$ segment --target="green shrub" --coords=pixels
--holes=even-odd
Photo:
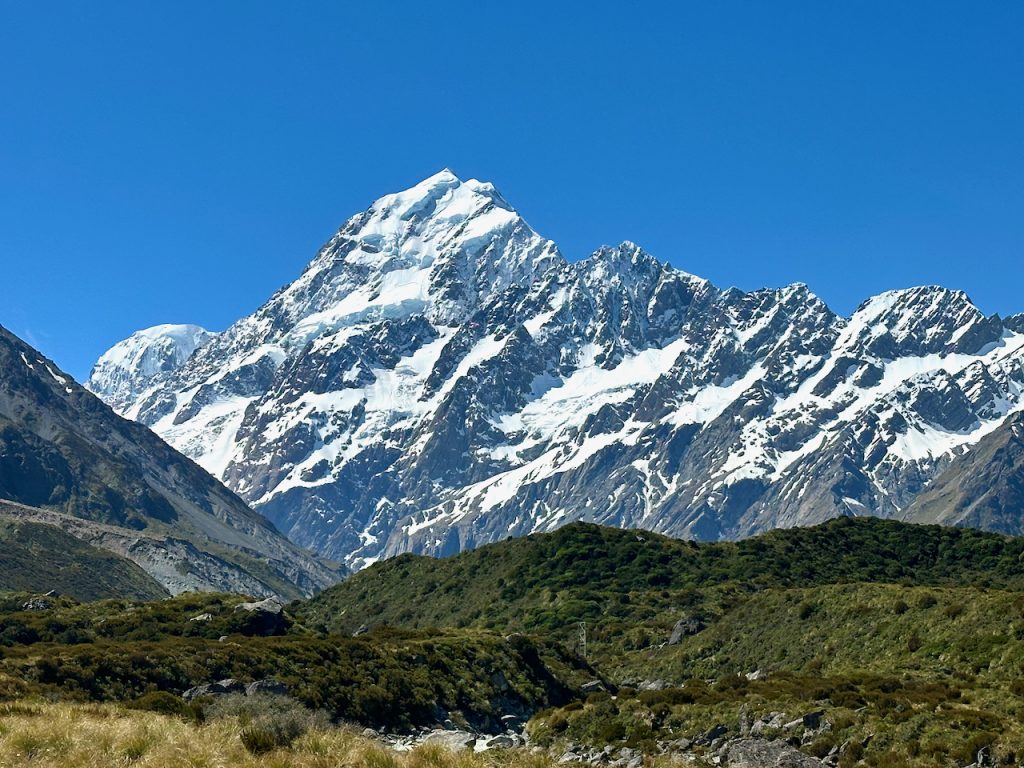
[[[290,747],[293,740],[280,740],[280,733],[270,725],[260,723],[243,727],[240,733],[240,738],[247,751],[254,755],[260,755],[270,752],[279,747]]]
[[[328,727],[329,720],[323,713],[311,711],[295,700],[285,696],[247,696],[233,694],[216,698],[207,710],[207,714],[212,720],[235,716],[242,726],[240,737],[247,750],[254,755],[263,754],[278,748],[290,748],[293,743],[311,729]]]
[[[179,697],[164,691],[151,691],[138,697],[127,704],[127,708],[195,719],[198,710],[187,703]]]

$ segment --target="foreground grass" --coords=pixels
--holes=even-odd
[[[546,757],[526,754],[454,755],[437,748],[422,746],[409,753],[396,753],[348,728],[330,728],[307,733],[291,747],[255,757],[247,751],[240,740],[241,725],[236,719],[224,719],[200,725],[156,713],[132,711],[108,705],[30,704],[20,703],[0,706],[0,766],[32,766],[59,768],[108,768],[112,766],[148,766],[174,768],[283,768],[288,765],[297,768],[429,768],[470,768],[520,765],[535,768],[544,768],[551,764]]]
[[[116,766],[175,768],[545,768],[556,765],[556,757],[519,750],[453,754],[441,747],[422,745],[409,752],[396,752],[350,728],[328,728],[308,732],[291,747],[255,757],[246,750],[240,738],[242,727],[237,719],[223,719],[200,725],[170,716],[124,709],[113,705],[22,703],[0,705],[0,767],[7,768],[30,766],[41,768],[109,768]],[[669,768],[677,763],[664,759],[649,764],[658,768]]]

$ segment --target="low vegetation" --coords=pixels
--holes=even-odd
[[[167,596],[167,591],[137,565],[121,557],[94,547],[53,526],[4,518],[0,508],[0,589],[14,592],[35,590],[45,583],[47,591],[54,590],[81,600],[93,600],[119,596],[142,600],[152,600]]]
[[[310,725],[287,746],[250,747],[262,743],[244,735],[253,731],[245,719],[234,716],[218,717],[201,724],[158,713],[141,712],[108,705],[20,704],[0,708],[0,765],[48,768],[73,768],[121,766],[160,768],[371,768],[547,768],[555,763],[550,757],[519,751],[496,751],[480,755],[447,753],[443,748],[425,746],[400,754],[360,735],[356,729]]]
[[[812,529],[776,532],[747,542],[695,545],[641,532],[575,524],[555,533],[508,541],[442,561],[406,556],[374,566],[307,603],[295,602],[273,618],[243,609],[239,596],[204,594],[147,602],[50,598],[45,610],[24,610],[32,595],[14,594],[0,600],[0,698],[13,702],[61,700],[76,706],[9,704],[38,709],[42,718],[85,718],[130,729],[140,722],[161,723],[180,737],[199,728],[219,756],[195,765],[529,765],[547,765],[547,756],[443,757],[427,749],[401,756],[358,739],[343,722],[397,731],[445,721],[494,733],[508,713],[529,721],[531,739],[557,757],[571,742],[589,748],[635,748],[650,756],[675,749],[709,761],[723,742],[750,733],[780,739],[841,766],[965,766],[982,751],[1000,764],[1018,764],[1024,742],[1024,540],[951,529],[870,520],[840,520]],[[187,688],[227,677],[246,682],[270,677],[288,687],[289,697],[180,697]],[[74,755],[74,733],[32,753]],[[587,627],[586,659],[579,641],[580,621]],[[164,752],[147,747],[136,762]]]
[[[31,696],[79,701],[129,702],[161,692],[178,696],[191,687],[228,678],[246,682],[269,678],[284,684],[295,699],[312,709],[325,711],[331,719],[399,729],[451,719],[479,727],[497,728],[501,715],[511,712],[525,717],[539,708],[571,701],[578,683],[594,674],[585,664],[556,644],[477,630],[413,631],[382,627],[356,638],[312,632],[294,621],[287,611],[270,624],[262,613],[239,610],[243,597],[200,594],[141,604],[124,601],[77,602],[67,598],[55,598],[46,610],[22,610],[25,595],[14,595],[0,602],[0,643],[5,648],[0,664],[0,694],[13,698]]]

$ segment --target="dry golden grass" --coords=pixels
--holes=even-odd
[[[0,768],[233,768],[549,768],[556,763],[551,755],[531,753],[527,750],[453,754],[438,746],[421,746],[410,752],[397,753],[348,729],[334,728],[307,733],[290,749],[281,749],[259,757],[249,754],[241,743],[239,721],[227,718],[200,726],[164,715],[129,710],[111,705],[85,705],[34,703],[0,704]]]
[[[306,733],[293,747],[258,756],[250,755],[241,743],[239,721],[230,718],[199,725],[160,714],[130,710],[112,705],[81,705],[19,702],[0,705],[0,768],[324,768],[549,768],[557,763],[554,756],[522,750],[454,754],[439,746],[420,746],[410,752],[396,752],[347,728],[332,728]],[[668,767],[671,763],[661,760],[650,765]]]

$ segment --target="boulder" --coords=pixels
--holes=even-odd
[[[243,612],[249,614],[245,627],[237,630],[246,635],[262,635],[266,636],[281,634],[286,630],[289,622],[283,610],[283,606],[276,598],[268,598],[264,600],[241,603],[235,606],[234,612],[239,613]]]
[[[27,601],[22,605],[22,609],[26,611],[41,611],[53,609],[53,602],[45,597],[33,597]]]
[[[805,754],[783,741],[770,741],[750,738],[733,741],[724,752],[726,763],[731,768],[820,768],[824,765],[820,760]]]
[[[283,605],[275,598],[268,598],[259,601],[239,603],[234,609],[236,611],[242,611],[264,613],[278,615],[282,613],[283,609]]]
[[[603,682],[599,680],[592,680],[581,685],[580,689],[581,693],[586,694],[598,692],[606,692],[607,690]]]
[[[680,643],[684,637],[695,635],[705,628],[705,624],[700,618],[694,617],[685,617],[678,620],[674,626],[668,642],[669,645],[675,645]]]
[[[516,739],[509,735],[499,735],[487,740],[482,747],[487,750],[494,749],[509,749],[518,746],[517,739]]]
[[[670,682],[660,679],[653,680],[645,680],[639,683],[638,690],[645,691],[660,691],[669,689],[674,687]]]
[[[237,680],[230,678],[215,682],[201,685],[188,689],[182,694],[182,698],[189,703],[199,697],[219,696],[234,693],[245,693],[245,686]]]
[[[451,751],[455,752],[473,749],[478,738],[473,734],[462,731],[437,730],[432,732],[424,738],[422,743],[427,744],[439,745]]]
[[[289,690],[287,685],[279,681],[271,679],[261,679],[253,682],[246,686],[245,690],[246,696],[263,695],[287,695]]]

